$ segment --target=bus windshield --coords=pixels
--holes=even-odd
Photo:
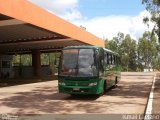
[[[59,75],[62,76],[79,77],[93,77],[98,75],[96,58],[95,51],[94,49],[70,49],[66,50],[63,50],[62,57],[62,59],[60,67],[60,71]]]

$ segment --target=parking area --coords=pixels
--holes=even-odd
[[[122,73],[122,77],[117,87],[109,90],[106,94],[100,97],[96,96],[79,96],[73,97],[68,94],[64,94],[58,93],[57,84],[57,80],[46,82],[37,83],[22,85],[8,87],[0,88],[0,110],[1,108],[0,114],[8,113],[15,114],[71,114],[87,114],[91,113],[98,114],[144,114],[147,102],[153,79],[154,73]]]

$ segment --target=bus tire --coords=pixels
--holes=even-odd
[[[107,85],[105,80],[103,87],[103,93],[104,95],[107,91],[107,86],[106,88]]]
[[[118,77],[116,75],[114,87],[115,89],[117,86],[118,81]]]
[[[71,97],[78,97],[80,95],[74,94],[70,94]]]
[[[103,89],[102,92],[97,96],[101,96],[105,94],[106,92],[106,82],[104,82],[103,85]]]

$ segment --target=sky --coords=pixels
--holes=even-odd
[[[133,39],[137,40],[142,36],[144,32],[152,29],[153,25],[154,24],[150,23],[149,29],[146,24],[143,23],[143,18],[151,15],[145,10],[145,6],[143,5],[141,0],[28,0],[35,4],[58,16],[66,20],[79,27],[84,26],[88,32],[92,33],[94,35],[103,39],[107,39],[111,40],[113,37],[117,36],[118,32],[121,32],[125,34],[130,34]]]

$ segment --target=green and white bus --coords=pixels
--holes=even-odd
[[[97,94],[101,95],[102,94],[109,88],[116,85],[120,79],[120,73],[119,56],[117,53],[113,52],[110,50],[95,46],[68,46],[70,47],[65,47],[62,51],[59,65],[58,78],[58,85],[59,93],[68,93],[73,95],[78,94]]]

